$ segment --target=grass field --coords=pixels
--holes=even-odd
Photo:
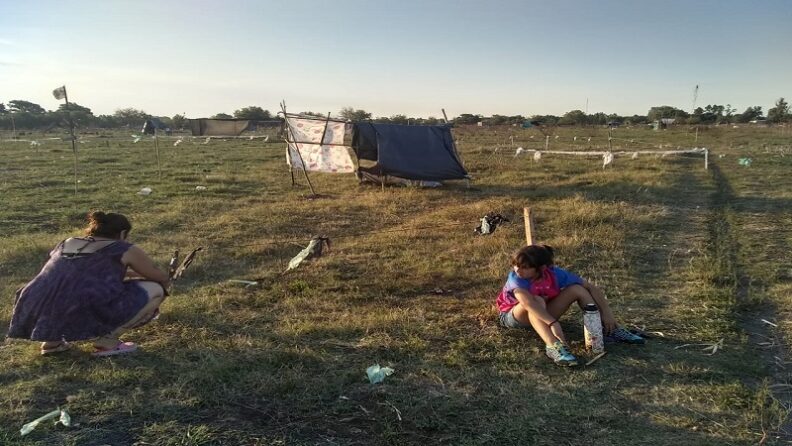
[[[513,156],[515,147],[543,148],[546,136],[534,129],[454,129],[462,157],[473,179],[470,188],[459,182],[435,189],[360,187],[353,175],[312,174],[311,179],[323,199],[309,200],[302,176],[294,189],[285,165],[283,142],[253,140],[161,142],[161,179],[151,140],[94,137],[79,145],[79,194],[73,194],[72,149],[63,142],[47,141],[37,148],[21,142],[0,142],[0,331],[6,333],[15,290],[35,275],[54,244],[79,232],[89,209],[113,210],[128,215],[134,227],[130,237],[164,266],[175,248],[207,247],[164,305],[161,319],[125,336],[141,345],[141,351],[126,357],[92,359],[88,343],[58,357],[41,358],[35,343],[15,340],[0,345],[0,445],[261,445],[278,444],[619,445],[727,445],[788,444],[792,439],[789,411],[792,399],[790,343],[792,336],[792,135],[787,128],[703,128],[697,145],[711,149],[707,171],[701,156],[624,156],[603,170],[601,158]],[[594,365],[573,370],[559,368],[544,357],[541,341],[533,333],[499,328],[493,301],[507,274],[510,253],[524,242],[523,225],[517,220],[488,236],[474,236],[477,220],[490,211],[520,217],[524,206],[534,209],[538,240],[556,248],[558,262],[603,287],[621,323],[659,333],[645,346],[614,346]],[[662,131],[617,128],[612,150],[693,148],[695,134],[687,127]],[[602,150],[608,146],[605,129],[562,129],[551,135],[550,150]],[[317,233],[331,237],[331,252],[281,276],[287,262]],[[79,427],[66,428],[46,423],[20,438],[20,426],[58,407],[66,408]],[[581,315],[574,307],[562,320],[575,352],[583,354]],[[364,370],[374,363],[396,369],[381,385],[369,384]],[[228,279],[256,279],[260,285],[247,288]],[[148,197],[136,194],[143,186],[154,189]],[[737,163],[744,156],[753,160],[749,167]]]

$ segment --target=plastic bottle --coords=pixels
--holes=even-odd
[[[603,331],[600,313],[596,304],[589,304],[584,307],[583,314],[583,318],[585,345],[591,352],[597,354],[604,351],[604,344]]]

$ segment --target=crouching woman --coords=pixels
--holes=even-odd
[[[37,276],[17,292],[7,337],[41,341],[41,355],[47,355],[69,350],[72,341],[92,340],[95,350],[93,356],[107,356],[127,353],[137,350],[137,344],[130,342],[123,342],[118,338],[122,333],[145,324],[155,317],[164,298],[169,279],[167,274],[156,267],[148,255],[138,247],[126,241],[131,229],[130,221],[124,215],[113,213],[93,212],[88,215],[88,224],[83,237],[73,237],[60,242],[49,254],[49,259]],[[139,280],[128,280],[128,273]]]

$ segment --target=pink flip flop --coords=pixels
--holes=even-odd
[[[136,343],[130,342],[119,342],[115,347],[111,349],[107,349],[95,346],[96,351],[92,353],[92,356],[97,357],[104,357],[109,356],[120,355],[130,353],[136,351],[138,347]]]

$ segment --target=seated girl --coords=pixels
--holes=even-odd
[[[577,358],[570,352],[561,326],[558,320],[575,301],[582,309],[585,305],[594,304],[598,307],[606,340],[613,342],[624,342],[634,344],[644,344],[644,339],[618,326],[603,292],[600,289],[576,275],[554,265],[553,250],[548,246],[529,245],[522,248],[514,254],[511,261],[513,269],[509,274],[506,283],[497,298],[497,304],[500,314],[500,323],[507,328],[533,328],[545,343],[547,356],[557,364],[564,366],[574,366],[578,364]]]
[[[61,242],[49,253],[49,259],[37,276],[17,292],[8,337],[41,341],[41,355],[48,355],[69,349],[72,341],[93,340],[94,356],[107,356],[132,352],[138,348],[133,342],[123,342],[118,338],[122,333],[145,324],[155,317],[164,298],[169,279],[167,274],[156,267],[143,250],[125,240],[132,226],[125,216],[113,213],[93,212],[88,215],[88,224],[84,237],[72,237]],[[125,280],[128,270],[143,280]]]

